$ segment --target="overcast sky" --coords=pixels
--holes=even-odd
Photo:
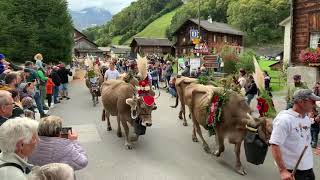
[[[136,0],[68,0],[69,4],[69,8],[72,10],[81,10],[88,7],[94,7],[103,8],[108,10],[113,14],[117,13],[118,12],[122,9],[130,5],[131,2]]]

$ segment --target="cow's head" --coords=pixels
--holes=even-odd
[[[269,118],[262,117],[258,118],[253,118],[249,115],[247,116],[250,116],[250,120],[247,122],[247,126],[252,127],[256,129],[258,134],[261,139],[262,140],[267,144],[269,144],[269,141],[271,136],[272,130],[272,126],[273,120]]]
[[[141,120],[141,124],[146,127],[148,127],[152,126],[152,115],[151,117],[152,111],[157,109],[157,107],[154,102],[154,98],[149,96],[141,97],[132,96],[134,97],[126,99],[126,103],[131,107],[131,115],[132,119],[134,119],[138,118]]]

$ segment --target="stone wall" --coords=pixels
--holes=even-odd
[[[319,72],[319,68],[314,67],[302,66],[297,66],[295,67],[289,67],[288,70],[288,81],[287,79],[288,86],[293,84],[293,76],[297,74],[301,75],[302,79],[303,82],[307,83],[308,87],[312,89],[316,82],[320,80]]]

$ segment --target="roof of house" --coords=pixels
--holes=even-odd
[[[112,45],[111,47],[111,51],[116,54],[126,54],[130,52],[131,50],[131,48],[127,46]]]
[[[281,26],[286,26],[286,24],[291,23],[291,16],[290,16],[278,24]]]
[[[171,41],[169,39],[165,38],[150,38],[138,37],[134,37],[131,44],[131,46],[134,41],[140,46],[157,46],[172,47],[173,45]]]
[[[77,42],[83,39],[84,39],[98,48],[98,45],[92,41],[88,39],[88,37],[80,31],[75,28],[74,27],[74,31],[79,32],[77,33],[81,34],[81,36],[77,38],[74,38],[74,42]]]
[[[210,32],[217,32],[221,33],[237,35],[244,36],[245,34],[245,33],[238,29],[228,24],[224,23],[217,22],[213,21],[212,23],[207,20],[201,20],[200,22],[200,26],[206,30]],[[189,19],[181,26],[177,29],[175,33],[187,22],[190,21],[198,25],[199,25],[199,20],[195,19]]]
[[[107,52],[111,51],[111,48],[109,47],[97,47],[102,51]]]

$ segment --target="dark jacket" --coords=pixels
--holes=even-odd
[[[190,67],[188,66],[187,65],[181,75],[187,77],[191,76],[190,75]]]
[[[251,94],[256,95],[258,93],[258,89],[256,83],[253,81],[252,81],[247,90],[246,95]]]
[[[51,73],[52,80],[55,85],[56,86],[60,86],[61,84],[61,79],[59,75],[57,70],[53,70]]]
[[[5,122],[9,119],[1,116],[0,117],[0,126]]]
[[[60,75],[61,83],[63,84],[68,83],[68,75],[71,76],[72,76],[72,72],[68,69],[64,68],[66,67],[61,67],[58,71],[59,77]]]
[[[15,104],[13,108],[13,110],[11,118],[22,117],[20,116],[24,115],[24,113],[23,109],[22,109],[17,105]]]

